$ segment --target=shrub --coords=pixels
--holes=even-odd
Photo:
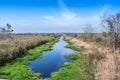
[[[24,54],[26,51],[39,45],[41,45],[48,42],[53,40],[53,38],[54,40],[56,36],[59,36],[57,35],[50,34],[50,36],[46,35],[34,35],[30,34],[32,35],[14,35],[14,38],[11,40],[6,41],[8,42],[4,41],[3,42],[5,43],[0,43],[0,65],[2,65],[7,62],[11,61],[11,60]]]

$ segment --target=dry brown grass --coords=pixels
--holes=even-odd
[[[79,38],[77,38],[70,36],[65,37],[72,42],[75,43],[73,44],[80,48],[84,48],[85,50],[84,49],[84,54],[85,54],[90,57],[87,57],[92,59],[87,59],[92,61],[93,58],[95,60],[93,60],[96,66],[95,72],[95,76],[96,80],[120,80],[120,55],[118,54],[117,53],[119,53],[119,50],[115,52],[116,54],[113,54],[113,51],[109,48],[103,45],[100,45],[96,43],[92,42],[85,42]]]

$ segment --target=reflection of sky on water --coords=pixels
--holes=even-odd
[[[51,76],[49,75],[53,72],[58,71],[59,67],[60,69],[61,67],[64,63],[65,62],[73,61],[70,59],[68,59],[64,57],[66,54],[74,53],[78,53],[78,52],[68,48],[65,48],[66,45],[69,45],[63,40],[63,36],[59,39],[59,43],[58,41],[53,47],[53,50],[52,51],[48,51],[41,53],[43,54],[43,58],[39,58],[30,62],[30,64],[28,65],[31,69],[32,67],[32,70],[36,73],[41,73],[43,78],[47,78]]]

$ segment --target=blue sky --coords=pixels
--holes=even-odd
[[[23,33],[29,33],[27,32],[35,33],[35,32],[39,33],[59,32],[82,32],[83,28],[85,24],[92,24],[93,26],[93,27],[101,29],[98,25],[100,22],[100,16],[102,16],[106,13],[107,14],[114,14],[119,12],[120,8],[120,1],[118,0],[0,0],[0,26],[4,27],[6,23],[10,23],[13,26],[14,32]]]

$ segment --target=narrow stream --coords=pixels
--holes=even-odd
[[[46,51],[41,54],[43,54],[43,58],[39,58],[34,60],[30,62],[28,66],[33,70],[33,72],[37,73],[41,73],[43,78],[49,78],[52,72],[58,71],[62,66],[64,63],[65,62],[69,62],[73,60],[69,59],[68,59],[64,57],[66,55],[72,53],[77,54],[78,52],[79,51],[75,51],[71,49],[64,47],[69,44],[65,41],[64,40],[64,36],[62,36],[57,43],[55,43],[52,49],[54,49],[50,51]]]

